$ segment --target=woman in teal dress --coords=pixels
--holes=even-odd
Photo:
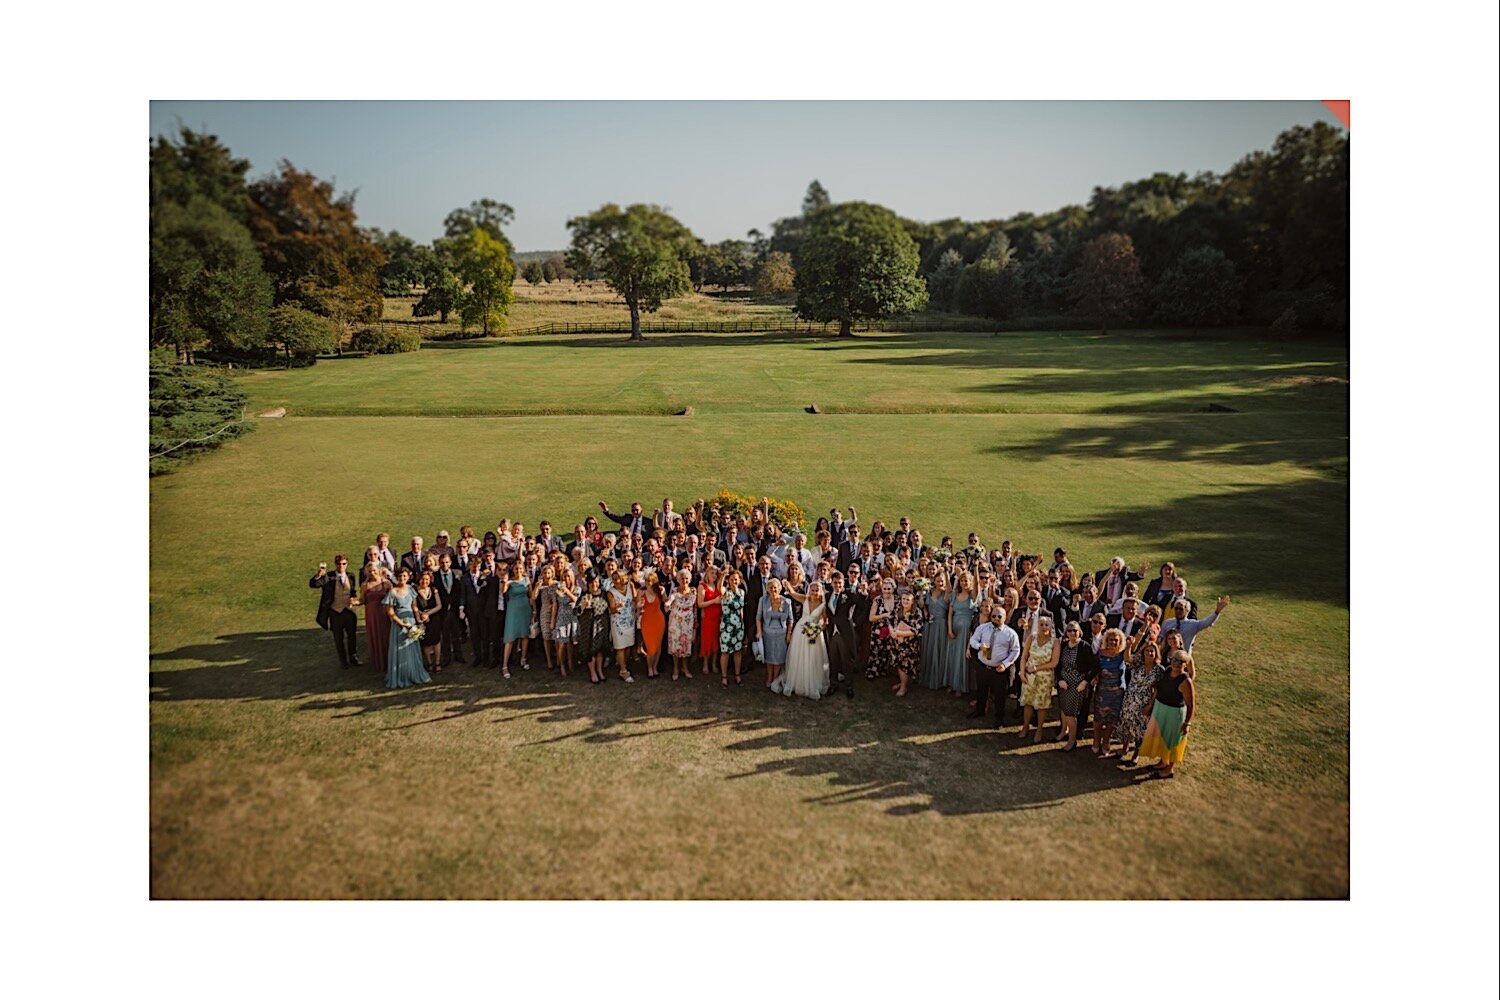
[[[415,590],[410,584],[411,572],[404,566],[397,570],[397,583],[382,600],[390,623],[388,661],[386,687],[393,689],[403,688],[429,682],[431,678],[424,667],[420,639],[408,637],[407,630],[416,624],[414,608]]]
[[[966,570],[958,574],[950,607],[944,651],[943,685],[958,695],[966,694],[970,689],[967,655],[968,643],[977,606],[973,589],[972,577]]]
[[[927,619],[933,625],[925,630],[922,639],[920,679],[923,686],[933,689],[946,688],[946,661],[948,642],[946,625],[951,597],[946,572],[938,571],[934,576],[931,588],[925,598]]]
[[[505,601],[505,610],[503,640],[502,676],[509,679],[508,663],[514,646],[519,640],[520,646],[520,666],[528,670],[527,651],[531,626],[531,588],[527,572],[518,559],[509,567],[509,579],[504,593]]]

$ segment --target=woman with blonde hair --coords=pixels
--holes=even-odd
[[[654,570],[646,572],[638,589],[639,601],[639,630],[643,649],[647,663],[647,678],[659,677],[658,665],[663,648],[663,639],[667,624],[664,608],[665,596],[658,574]]]
[[[685,567],[674,575],[674,588],[665,598],[667,651],[673,660],[673,681],[683,677],[692,678],[690,667],[695,633],[697,594],[692,585],[692,573]]]
[[[634,679],[628,668],[628,657],[635,644],[637,599],[634,587],[625,571],[616,569],[607,596],[610,609],[611,639],[615,653],[620,679],[632,684]]]
[[[1023,721],[1018,736],[1023,740],[1032,729],[1033,714],[1036,720],[1033,742],[1040,743],[1046,723],[1047,713],[1051,706],[1055,684],[1054,671],[1058,663],[1061,650],[1053,634],[1053,618],[1043,613],[1037,620],[1035,634],[1027,631],[1021,656],[1022,670],[1021,704],[1023,708]]]
[[[1154,624],[1137,632],[1130,646],[1126,660],[1129,669],[1125,681],[1125,690],[1116,737],[1122,745],[1122,758],[1128,754],[1127,763],[1135,763],[1139,745],[1145,735],[1152,706],[1154,682],[1165,669],[1162,663],[1161,648],[1156,641],[1160,626]]]
[[[702,671],[706,677],[718,661],[720,623],[722,611],[722,591],[720,587],[720,568],[710,564],[703,568],[702,581],[697,589],[697,607],[700,613],[699,651],[702,658]]]
[[[761,647],[761,656],[766,668],[766,686],[771,689],[785,664],[790,637],[789,632],[794,619],[791,602],[784,594],[782,581],[773,577],[768,583],[765,595],[760,600],[756,618],[756,635]]]
[[[391,590],[384,563],[377,558],[365,566],[368,574],[360,585],[358,603],[363,605],[369,663],[377,669],[386,669],[389,648],[390,622],[384,608],[384,598]]]

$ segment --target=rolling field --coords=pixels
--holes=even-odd
[[[151,888],[156,897],[1346,897],[1349,891],[1348,356],[1345,344],[1143,334],[888,335],[856,338],[677,336],[629,347],[621,338],[519,339],[246,375],[254,409],[287,406],[288,415],[151,484]],[[972,530],[1043,553],[1062,543],[1080,566],[1175,559],[1200,603],[1229,592],[1235,604],[1199,641],[1200,717],[1178,780],[1144,784],[1084,752],[1067,755],[968,726],[958,698],[924,690],[898,702],[882,684],[860,682],[858,697],[815,703],[704,681],[589,685],[585,678],[455,667],[424,688],[388,693],[374,671],[340,671],[305,579],[337,549],[356,556],[380,529],[397,539],[472,523],[481,532],[503,515],[570,528],[602,498],[614,506],[710,494],[719,488],[798,499],[811,512],[854,503],[863,522],[909,514],[930,539]]]

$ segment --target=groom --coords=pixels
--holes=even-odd
[[[854,698],[854,678],[858,671],[858,648],[857,623],[868,602],[868,597],[846,589],[846,580],[842,573],[834,572],[831,577],[832,592],[829,598],[830,615],[827,642],[830,664],[830,694],[837,692],[840,682],[844,684],[847,698]]]

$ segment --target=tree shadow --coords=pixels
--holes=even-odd
[[[802,801],[831,808],[862,802],[885,803],[888,816],[919,814],[968,815],[1040,808],[1075,797],[1129,786],[1137,776],[1083,751],[1068,754],[1018,745],[1012,725],[1002,732],[974,728],[964,716],[968,700],[919,689],[906,699],[894,699],[883,681],[857,681],[858,697],[833,696],[817,702],[771,694],[750,672],[743,687],[721,688],[712,678],[676,683],[663,679],[589,685],[586,673],[563,679],[545,670],[515,671],[508,682],[495,670],[453,666],[427,685],[392,691],[382,689],[383,676],[368,668],[343,670],[331,664],[330,639],[315,628],[267,633],[241,633],[153,655],[153,662],[185,660],[203,664],[151,672],[151,701],[240,700],[287,701],[301,711],[325,715],[332,724],[359,716],[388,720],[388,731],[444,724],[530,724],[557,729],[525,745],[579,743],[580,749],[631,741],[657,741],[670,734],[703,733],[727,755],[744,755],[744,764],[723,779],[739,783],[774,775],[826,779],[837,791],[809,794]]]
[[[1309,476],[1281,484],[1231,483],[1214,493],[1163,496],[1155,504],[1136,497],[1095,515],[1058,522],[1061,528],[1087,531],[1101,537],[1129,537],[1149,530],[1154,551],[1169,553],[1182,566],[1212,566],[1217,583],[1233,594],[1255,593],[1348,607],[1349,496],[1347,479],[1340,476]],[[1201,604],[1206,595],[1196,594]]]

